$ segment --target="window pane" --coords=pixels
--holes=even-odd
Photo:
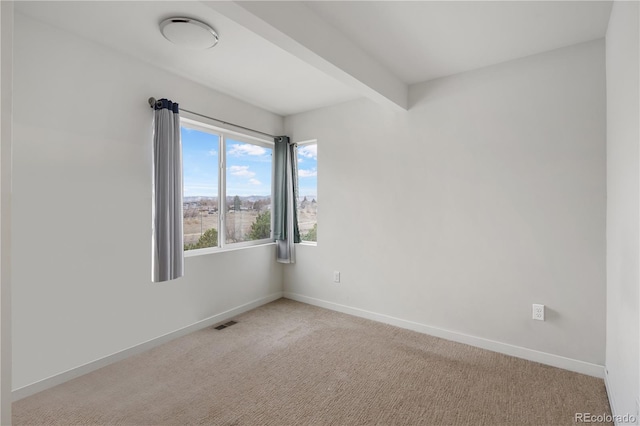
[[[218,135],[182,126],[181,133],[183,152],[183,185],[184,189],[183,212],[184,236],[184,249],[188,250],[218,246],[218,187],[219,139]]]
[[[318,206],[317,201],[317,143],[300,145],[297,149],[298,165],[298,180],[299,184],[298,199],[298,221],[301,238],[304,241],[317,241],[317,210]]]
[[[271,238],[271,205],[272,183],[272,148],[226,138],[226,196],[227,207],[225,237],[226,243],[231,243]]]

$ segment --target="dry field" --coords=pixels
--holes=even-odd
[[[218,229],[218,213],[209,214],[207,211],[202,211],[200,215],[193,218],[188,218],[184,220],[184,244],[195,244],[203,233],[211,228]],[[245,235],[249,233],[252,225],[255,221],[258,214],[256,211],[248,211],[234,212],[232,211],[227,213],[226,225],[227,227],[227,240],[232,239],[238,241],[243,241]]]
[[[203,233],[211,228],[218,229],[218,213],[209,214],[206,210],[194,217],[184,219],[184,244],[195,244]],[[251,232],[251,226],[255,221],[258,214],[256,211],[248,211],[234,212],[232,211],[227,213],[227,232],[226,234],[227,240],[244,241],[244,236]],[[300,234],[303,236],[311,230],[316,222],[317,213],[308,208],[299,212],[298,218]]]
[[[184,244],[196,244],[202,233],[211,228],[218,228],[218,213],[209,214],[204,210],[198,217],[184,219]]]
[[[309,232],[313,227],[317,220],[317,214],[315,211],[303,210],[298,212],[298,223],[300,234],[302,237]]]

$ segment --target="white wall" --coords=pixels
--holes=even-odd
[[[0,2],[0,152],[0,319],[0,425],[7,425],[11,423],[11,316],[11,170],[12,122],[13,46],[13,2]]]
[[[606,363],[608,391],[615,414],[637,414],[635,402],[639,395],[639,376],[638,365],[640,361],[639,344],[639,282],[640,230],[639,226],[640,212],[640,121],[639,12],[638,2],[614,2],[606,38],[607,106],[607,320]]]
[[[317,247],[299,246],[297,264],[285,267],[285,295],[421,329],[435,327],[469,336],[504,344],[492,347],[523,354],[511,345],[590,363],[584,371],[603,374],[605,338],[605,89],[604,40],[590,42],[411,87],[411,111],[398,114],[364,99],[285,118],[286,131],[295,141],[318,138],[319,225]],[[531,320],[531,303],[547,305],[547,322]],[[332,270],[340,270],[342,283],[332,284]]]
[[[235,307],[282,291],[282,268],[274,262],[273,245],[185,259],[186,276],[172,283],[151,284],[151,156],[152,112],[147,103],[147,97],[166,97],[180,102],[182,107],[271,133],[282,132],[283,118],[162,71],[119,53],[17,14],[15,28],[14,164],[13,233],[13,389],[17,389],[173,331]]]

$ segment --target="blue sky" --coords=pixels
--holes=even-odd
[[[184,197],[197,196],[216,197],[218,193],[218,176],[217,166],[220,157],[219,148],[219,137],[199,130],[182,127],[181,132],[183,153]],[[271,173],[272,149],[242,142],[227,138],[227,171],[227,196],[271,195]]]
[[[226,174],[227,184],[227,196],[239,195],[244,196],[257,195],[270,196],[272,176],[271,170],[272,154],[272,149],[227,138],[226,142],[227,148],[226,158],[227,166]],[[219,137],[203,131],[182,127],[181,132],[183,153],[184,197],[194,196],[217,197],[218,193],[218,182],[217,165],[219,161]],[[298,154],[299,195],[317,197],[317,144],[299,146]]]
[[[298,193],[300,197],[309,196],[314,197],[317,201],[317,144],[298,146],[298,173],[299,189]]]
[[[227,153],[226,158],[227,165],[226,176],[227,196],[241,195],[240,196],[256,195],[271,196],[271,188],[272,174],[271,166],[272,162],[272,148],[268,148],[256,145],[240,142],[227,137],[226,142]]]
[[[218,150],[219,140],[218,136],[188,128],[181,127],[181,135],[183,150],[183,164],[184,196],[198,196],[217,197],[218,193],[218,172],[217,165],[219,161],[219,154]]]

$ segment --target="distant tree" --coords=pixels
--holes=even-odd
[[[184,246],[184,250],[190,250],[211,247],[216,247],[218,244],[218,233],[216,229],[212,228],[203,233],[195,244],[188,244]]]
[[[227,222],[228,227],[227,228],[228,242],[238,242],[247,241],[247,236],[245,230],[245,226],[247,221],[244,214],[232,215],[232,220]]]
[[[270,199],[259,199],[261,200],[257,200],[254,204],[254,209],[259,212],[264,210],[266,206],[270,205]]]
[[[300,203],[299,208],[301,209],[305,209],[309,203],[306,197],[306,195]]]
[[[269,238],[271,233],[271,222],[270,211],[266,211],[257,215],[255,222],[251,224],[251,229],[249,235],[249,240],[257,240],[262,239]]]
[[[315,223],[312,229],[308,231],[305,235],[303,235],[301,239],[304,241],[312,241],[316,242],[317,240],[317,223]]]
[[[239,211],[241,210],[241,200],[239,196],[237,194],[234,198],[233,204],[234,206],[234,211],[238,212]]]

